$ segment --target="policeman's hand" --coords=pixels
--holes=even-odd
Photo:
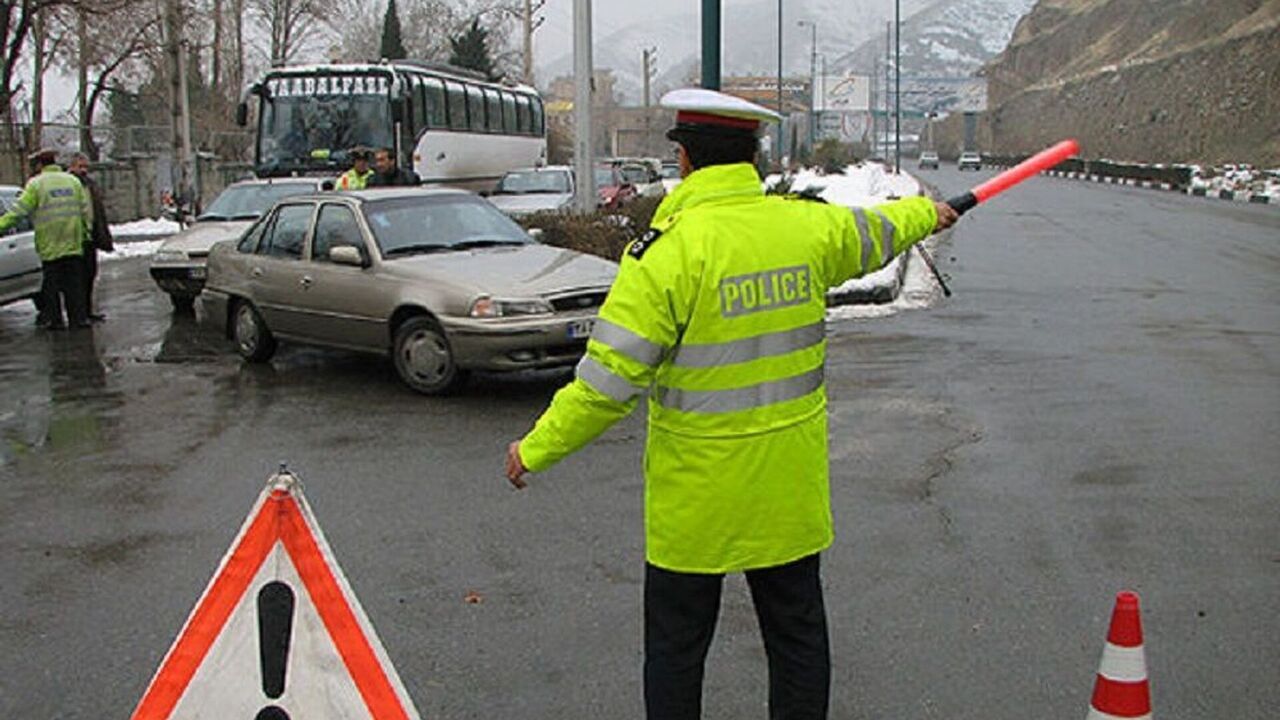
[[[528,471],[520,457],[519,452],[520,441],[513,441],[508,447],[506,458],[506,474],[508,479],[516,489],[522,489],[527,487],[527,483],[521,478]]]
[[[934,231],[936,233],[951,227],[959,218],[959,214],[948,204],[944,202],[934,201],[937,217],[937,221]]]

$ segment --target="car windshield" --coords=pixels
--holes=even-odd
[[[680,179],[680,170],[678,166],[670,165],[664,165],[661,169],[661,177],[665,179]]]
[[[620,184],[617,175],[613,169],[607,168],[597,168],[594,172],[594,179],[597,187],[614,186]]]
[[[637,166],[624,166],[620,171],[625,181],[634,184],[645,184],[648,180],[648,173],[645,168]]]
[[[354,75],[321,75],[317,76],[285,76],[272,78],[266,82],[269,93],[262,103],[259,133],[259,164],[271,168],[310,167],[339,167],[345,165],[349,148],[359,145],[370,147],[392,147],[393,141],[387,78],[380,76]]]
[[[256,183],[229,186],[210,204],[204,213],[197,217],[197,221],[255,220],[279,200],[293,196],[314,192],[317,187],[311,183],[295,182],[284,183]]]
[[[507,173],[500,182],[496,192],[505,194],[548,193],[563,194],[571,192],[568,173],[561,171],[522,171]]]
[[[533,242],[522,228],[488,203],[472,195],[400,197],[368,201],[363,205],[363,212],[383,256],[389,257],[502,245],[523,245]]]

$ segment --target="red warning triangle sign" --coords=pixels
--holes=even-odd
[[[248,718],[280,720],[307,718],[368,718],[374,720],[418,720],[419,715],[324,538],[295,477],[284,471],[271,478],[133,713],[133,720],[158,720],[166,718]]]

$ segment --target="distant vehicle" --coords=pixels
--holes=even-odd
[[[255,153],[256,173],[263,178],[303,174],[338,175],[350,166],[349,150],[356,145],[392,148],[400,167],[413,169],[425,184],[445,184],[487,191],[508,170],[545,164],[547,153],[544,105],[535,89],[521,84],[488,82],[483,76],[462,68],[413,60],[400,60],[371,64],[320,64],[273,68],[251,86],[236,111],[237,124],[248,125],[250,99],[256,98],[257,114]]]
[[[225,188],[191,226],[165,240],[153,255],[150,262],[150,274],[161,290],[168,293],[175,309],[190,310],[205,284],[207,257],[213,245],[219,241],[237,238],[278,200],[291,196],[316,192],[326,180],[319,178],[278,178],[237,182]]]
[[[638,197],[635,186],[627,181],[618,168],[610,166],[594,168],[594,179],[598,196],[597,207],[607,210],[617,210],[624,206]]]
[[[42,264],[36,251],[30,218],[24,217],[0,239],[0,306],[28,298],[33,299],[39,294],[42,282]],[[22,191],[21,187],[10,185],[0,185],[0,214],[11,209]]]
[[[958,170],[962,171],[967,169],[980,170],[982,166],[981,156],[977,152],[967,151],[961,154],[958,161]]]
[[[506,173],[487,199],[500,210],[512,217],[520,217],[542,211],[557,211],[567,209],[573,202],[575,183],[572,169],[564,166],[551,166],[547,167],[522,169]]]
[[[661,165],[660,173],[665,193],[669,194],[679,185],[682,179],[678,163],[666,162]]]
[[[647,164],[631,163],[618,166],[624,180],[634,186],[639,197],[662,197],[665,193],[661,178],[656,168],[652,167]]]
[[[583,356],[596,316],[617,272],[615,263],[573,251],[541,245],[485,200],[469,192],[436,188],[390,188],[301,196],[281,201],[237,242],[218,243],[209,257],[207,286],[201,296],[206,321],[227,333],[246,362],[267,362],[281,339],[390,356],[402,382],[423,394],[443,393],[461,383],[471,369],[502,371],[570,365]]]
[[[933,169],[935,170],[939,168],[939,157],[937,153],[932,151],[925,151],[920,154],[918,164],[919,169]]]

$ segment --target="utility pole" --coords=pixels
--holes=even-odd
[[[656,73],[656,63],[657,47],[643,49],[643,106],[648,109],[651,105],[651,82],[653,77]]]
[[[798,26],[808,26],[811,30],[811,69],[809,123],[809,144],[811,153],[816,143],[816,113],[817,101],[816,97],[817,91],[816,60],[816,34],[817,26],[815,22],[806,20],[798,21]]]
[[[891,78],[892,26],[891,22],[886,22],[886,43],[885,66],[884,107],[884,143],[883,150],[886,163],[889,150],[890,107],[891,85]]]
[[[702,59],[701,84],[704,89],[719,90],[721,86],[720,68],[721,64],[721,13],[720,0],[702,0],[702,28],[701,47]]]
[[[545,17],[534,18],[535,14],[545,6],[546,0],[524,0],[522,21],[523,27],[523,82],[531,87],[534,83],[533,68],[533,35],[543,22]]]
[[[31,101],[31,123],[30,150],[42,149],[44,77],[46,69],[45,52],[47,37],[43,5],[34,9],[32,23],[32,37],[34,45],[33,60],[33,79]],[[83,96],[83,86],[80,94]]]
[[[591,0],[574,0],[574,46],[575,98],[574,102],[575,136],[574,148],[575,189],[574,208],[583,213],[592,212],[596,206],[597,192],[594,180],[592,149],[592,94],[593,90]]]
[[[895,161],[894,170],[895,174],[900,173],[901,149],[901,59],[900,34],[901,30],[900,11],[900,0],[895,0]]]
[[[186,96],[186,84],[183,40],[182,35],[183,21],[180,0],[167,0],[165,8],[165,49],[169,75],[172,165],[171,172],[175,198],[192,199],[189,163],[190,153],[190,130],[189,109]]]
[[[777,45],[777,86],[776,91],[777,111],[782,118],[778,125],[778,141],[776,153],[776,159],[780,161],[783,156],[783,130],[786,123],[786,118],[783,108],[783,1],[778,0],[777,7],[777,28],[778,32]]]

